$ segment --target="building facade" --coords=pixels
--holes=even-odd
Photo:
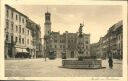
[[[41,31],[40,26],[41,25],[36,24],[36,23],[29,19],[27,21],[27,26],[26,27],[31,30],[30,33],[31,38],[32,38],[31,42],[30,42],[32,46],[29,50],[30,54],[31,52],[31,57],[35,57],[33,58],[39,57],[43,57],[43,53],[42,55],[43,51],[42,50],[42,46],[41,33],[40,29]],[[29,33],[29,32],[28,31],[28,33]],[[29,39],[28,38],[28,40],[29,40]],[[28,41],[28,43],[29,43],[29,42]],[[28,47],[29,49],[29,46]]]
[[[63,56],[67,58],[76,58],[78,55],[77,43],[78,41],[78,35],[77,31],[76,33],[70,33],[67,31],[62,34],[59,33],[61,32],[57,32],[51,31],[51,23],[50,19],[51,15],[49,12],[46,12],[45,15],[45,21],[44,25],[45,29],[45,37],[44,35],[45,40],[44,44],[45,46],[45,50],[47,51],[44,51],[48,54],[50,51],[54,51],[54,53],[56,53],[57,58],[62,58]],[[85,48],[85,51],[87,56],[90,55],[90,34],[83,34],[84,40],[83,40]]]
[[[97,44],[99,44],[98,48],[97,49],[99,48],[100,49],[96,52],[99,56],[100,54],[102,58],[112,57],[118,59],[122,59],[123,55],[123,21],[119,21],[119,22],[115,24],[111,27],[109,29],[107,33],[103,38],[102,36]]]
[[[35,27],[33,25],[29,25],[29,23],[31,20],[25,15],[21,13],[14,8],[10,7],[12,6],[6,5],[5,6],[5,58],[30,58],[36,55],[36,51],[33,51],[37,49],[36,48],[35,49],[33,43],[34,37],[37,37],[39,40],[40,36],[41,35],[34,36],[32,35],[34,31],[39,32],[37,33],[41,32],[39,31],[40,29],[39,28],[41,27],[38,24],[34,23],[36,25]],[[37,29],[39,30],[36,30],[33,31],[34,28]],[[36,46],[37,48],[37,43]]]

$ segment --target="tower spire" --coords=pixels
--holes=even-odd
[[[47,7],[47,14],[48,12],[48,5]]]

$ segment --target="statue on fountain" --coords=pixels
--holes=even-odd
[[[82,34],[82,29],[84,25],[80,23],[79,32],[79,37],[80,37],[84,36],[82,35],[83,33]]]
[[[84,53],[85,51],[84,39],[82,29],[84,25],[80,23],[79,32],[78,39],[78,43],[77,47],[78,51],[78,60],[83,60],[83,59],[85,55]]]

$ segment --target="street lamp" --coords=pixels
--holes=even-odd
[[[44,42],[45,46],[44,45],[45,54],[44,52],[45,60],[46,61],[48,51],[49,51],[51,47],[47,45],[49,44],[47,43],[51,43],[50,42],[53,38],[52,39],[51,32],[49,35],[45,35],[44,38],[41,39],[44,39],[45,44]]]
[[[44,49],[45,53],[44,54],[45,60],[46,62],[47,54],[48,47],[47,46],[48,40],[48,36],[44,36],[44,43],[45,41],[44,45],[45,43]]]
[[[44,36],[44,38],[40,38],[40,39],[44,39],[44,43],[45,41],[44,45],[45,43],[44,49],[45,53],[44,51],[45,62],[46,61],[47,55],[46,54],[47,48],[47,44],[46,44],[48,40],[48,36]]]

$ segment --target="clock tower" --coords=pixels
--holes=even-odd
[[[45,28],[44,27],[45,35],[45,36],[49,35],[51,31],[51,14],[47,11],[45,14],[45,21],[44,26]]]

